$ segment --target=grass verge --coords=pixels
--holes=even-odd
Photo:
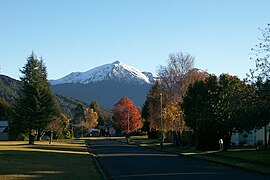
[[[85,144],[84,140],[67,140],[63,142],[55,142],[51,145],[48,144],[48,142],[38,142],[34,145],[29,145],[24,141],[0,141],[0,179],[46,179],[101,179],[100,175],[94,164],[93,160],[89,154]]]
[[[205,160],[222,164],[249,170],[260,173],[270,175],[270,151],[255,150],[255,148],[247,149],[248,148],[240,149],[232,149],[228,151],[224,152],[216,151],[196,151],[194,148],[184,147],[181,148],[172,146],[172,143],[164,143],[163,149],[162,147],[161,149],[159,140],[155,139],[148,139],[145,135],[140,137],[132,137],[131,143],[139,146],[146,147],[157,150],[180,155],[185,155],[191,157]],[[121,142],[127,142],[122,139]]]
[[[215,151],[211,152],[199,153],[187,153],[184,155],[188,155],[192,157],[206,160],[223,164],[240,168],[264,174],[266,174],[270,175],[270,151],[252,150],[244,150],[238,149],[240,150],[235,150],[231,151],[231,150],[224,152]]]

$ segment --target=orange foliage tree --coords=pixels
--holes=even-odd
[[[114,105],[113,111],[112,109],[113,115],[113,122],[120,130],[121,128],[122,133],[128,134],[133,132],[142,127],[141,114],[141,112],[140,111],[128,97],[125,97],[121,99]]]

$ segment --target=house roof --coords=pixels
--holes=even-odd
[[[3,127],[8,127],[8,121],[2,121],[1,119],[0,124],[0,126]]]

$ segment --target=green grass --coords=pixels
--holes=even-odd
[[[270,151],[266,151],[256,150],[254,148],[232,149],[226,152],[214,151],[197,151],[193,148],[187,147],[176,147],[172,146],[172,143],[164,143],[163,149],[160,146],[160,141],[156,139],[149,139],[145,136],[140,137],[132,137],[132,143],[140,146],[163,151],[175,154],[184,155],[209,161],[223,164],[253,171],[260,173],[266,174],[270,174]]]
[[[231,151],[223,152],[215,151],[217,152],[193,153],[188,154],[192,157],[198,158],[210,161],[221,163],[227,165],[233,166],[249,170],[265,174],[270,174],[270,151],[266,151],[246,150],[241,150],[237,151]]]
[[[34,145],[28,145],[27,142],[21,141],[4,141],[0,142],[0,179],[46,179],[101,179],[99,174],[83,140],[69,140],[62,142],[55,142],[51,145],[48,144],[48,142],[38,142]]]

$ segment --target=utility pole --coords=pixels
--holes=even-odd
[[[128,140],[127,138],[128,144],[130,144],[130,135],[129,134],[130,130],[130,126],[129,128],[130,124],[130,111],[128,110],[127,109],[128,113],[128,120],[127,124],[128,122],[128,127],[127,131],[128,137],[127,136]]]
[[[127,140],[127,143],[130,144],[130,110],[126,108],[119,108],[121,107],[117,108],[124,113],[127,112],[128,113],[127,116],[128,114],[127,123],[127,138],[126,136]]]
[[[160,105],[161,103],[160,110],[160,121],[161,135],[160,147],[163,148],[163,126],[162,115],[163,117],[162,110],[162,93],[160,93]]]

